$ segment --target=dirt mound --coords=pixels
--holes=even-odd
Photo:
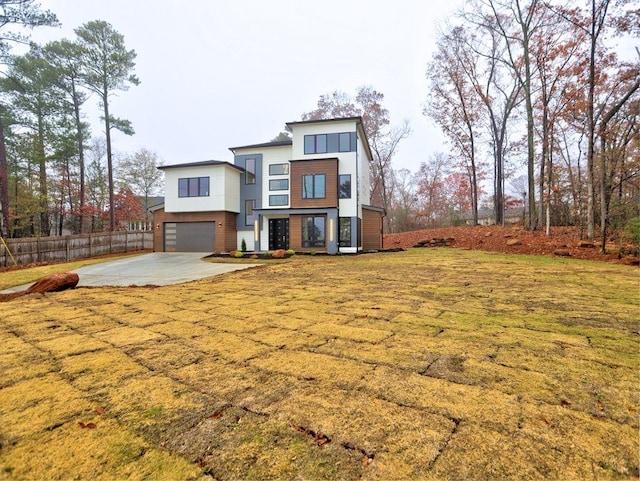
[[[467,249],[475,249],[495,252],[558,256],[604,261],[621,261],[627,263],[633,263],[633,259],[622,257],[618,254],[619,250],[618,246],[612,244],[607,246],[607,254],[602,254],[599,243],[590,243],[579,240],[578,228],[569,226],[552,228],[551,233],[548,237],[541,231],[528,231],[518,226],[504,226],[468,226],[428,229],[396,234],[384,234],[384,247],[389,248],[399,247],[408,248],[421,244],[426,247],[442,244],[437,240],[446,239],[449,246]]]

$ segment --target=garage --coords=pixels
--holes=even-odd
[[[215,251],[215,230],[216,222],[168,222],[164,223],[164,250],[167,252],[205,252],[209,253]]]

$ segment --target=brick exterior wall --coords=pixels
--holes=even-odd
[[[363,250],[380,249],[383,247],[382,221],[383,217],[381,212],[371,209],[363,208],[362,211],[363,215],[362,224]]]
[[[290,184],[290,204],[291,208],[317,208],[338,207],[338,158],[330,158],[324,159],[297,161],[291,161]],[[302,177],[309,174],[325,174],[325,198],[302,199]]]
[[[220,252],[225,251],[229,251],[237,249],[237,214],[225,211],[205,212],[192,212],[166,213],[162,207],[154,212],[154,251],[158,252],[162,252],[164,247],[164,241],[163,236],[164,232],[163,225],[166,222],[216,222],[215,251]]]

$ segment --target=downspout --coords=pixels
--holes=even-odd
[[[356,182],[357,186],[356,193],[356,219],[359,219],[358,215],[362,215],[361,211],[360,200],[360,187],[361,189],[359,174],[359,157],[358,142],[356,141]],[[358,253],[360,246],[358,245],[360,242],[359,236],[360,232],[358,228],[358,223],[356,220],[356,253]],[[359,132],[356,126],[356,140],[360,140],[359,139]],[[362,127],[362,122],[357,123]]]

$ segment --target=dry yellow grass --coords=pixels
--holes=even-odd
[[[638,477],[639,336],[640,295],[638,269],[601,263],[442,249],[347,257],[300,257],[206,280],[160,288],[96,288],[25,297],[1,305],[0,320],[0,479],[446,479],[621,479]]]

